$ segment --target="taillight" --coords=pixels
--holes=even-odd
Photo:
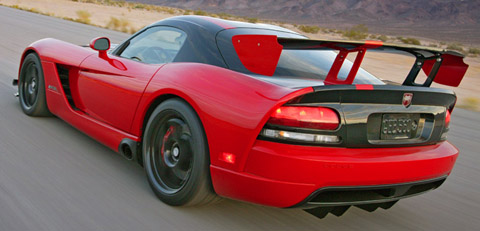
[[[453,107],[450,107],[449,109],[448,107],[445,113],[445,124],[442,135],[441,136],[441,140],[446,140],[447,138],[447,134],[449,130],[449,126],[451,118],[451,113],[453,109]]]
[[[446,112],[445,123],[445,127],[448,128],[449,126],[450,121],[451,113],[448,109]]]
[[[260,136],[275,140],[281,140],[295,142],[318,144],[336,144],[340,143],[340,137],[331,133],[340,126],[340,119],[337,113],[333,109],[322,107],[289,106],[282,106],[274,111],[268,121],[266,127],[261,131]],[[316,132],[311,132],[310,128],[318,131]],[[308,129],[309,130],[300,130],[303,128]],[[323,130],[326,134],[321,134]]]
[[[307,128],[325,130],[335,130],[339,125],[339,118],[336,112],[330,108],[318,107],[288,106],[284,106],[275,110],[272,114],[268,122],[268,123],[278,125],[292,127]]]

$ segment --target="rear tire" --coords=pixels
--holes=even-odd
[[[208,204],[217,200],[211,182],[209,167],[209,156],[206,139],[202,124],[194,110],[186,103],[179,99],[169,99],[161,104],[154,110],[149,119],[144,133],[143,142],[143,158],[145,171],[150,185],[155,194],[165,203],[174,206],[188,206]]]
[[[34,53],[29,53],[25,58],[21,68],[20,73],[18,87],[19,95],[19,99],[21,107],[25,114],[32,116],[51,116],[47,106],[45,88],[45,83],[43,71],[39,57]]]

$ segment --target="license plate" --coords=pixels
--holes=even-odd
[[[381,137],[379,137],[383,140],[389,140],[408,139],[415,138],[418,130],[420,118],[420,114],[383,114],[382,116]]]

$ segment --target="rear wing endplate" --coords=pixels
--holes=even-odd
[[[463,62],[464,55],[458,52],[436,48],[411,45],[401,45],[385,43],[381,41],[358,41],[324,40],[293,39],[291,38],[278,38],[274,35],[234,35],[232,39],[233,44],[241,61],[245,67],[254,73],[271,76],[274,72],[281,54],[282,49],[302,49],[325,50],[336,50],[338,53],[328,74],[325,80],[325,84],[352,84],[363,60],[366,50],[384,52],[410,54],[414,56],[416,60],[409,73],[404,80],[403,85],[412,86],[421,86],[428,87],[434,82],[449,86],[457,87],[462,80],[469,66]],[[339,79],[338,74],[342,66],[344,61],[349,53],[357,53],[351,69],[346,79]],[[421,69],[428,76],[424,83],[420,84],[415,82]]]

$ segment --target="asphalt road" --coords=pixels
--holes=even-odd
[[[211,206],[195,208],[179,208],[167,206],[158,200],[150,189],[140,166],[125,159],[57,118],[34,118],[24,115],[13,95],[17,91],[10,83],[17,73],[21,53],[26,46],[37,39],[52,37],[78,44],[86,44],[96,36],[107,35],[116,43],[126,38],[126,34],[7,8],[0,6],[0,231],[87,230],[299,230],[480,230],[480,114],[456,108],[453,114],[449,139],[461,152],[453,173],[439,189],[420,196],[403,200],[389,210],[378,210],[372,214],[353,207],[340,218],[330,215],[323,219],[318,219],[300,210],[278,209],[229,200]]]

